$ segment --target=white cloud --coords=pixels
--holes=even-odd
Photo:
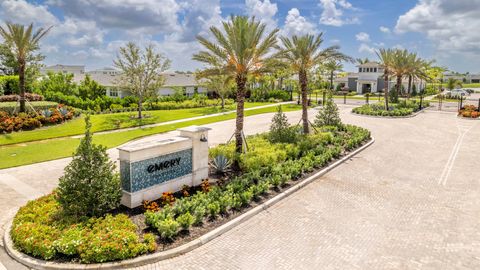
[[[131,29],[135,29],[153,34],[164,33],[172,33],[179,30],[178,19],[177,13],[180,11],[180,5],[174,0],[117,0],[113,1],[109,0],[79,0],[75,1],[53,0],[47,0],[48,4],[61,8],[66,16],[87,20],[94,20],[101,27],[113,28],[125,30]]]
[[[362,43],[359,48],[358,51],[358,52],[362,53],[366,53],[373,54],[375,53],[375,48],[368,45],[369,44]]]
[[[369,34],[364,32],[361,32],[357,34],[356,37],[357,40],[363,42],[370,42],[370,38]]]
[[[320,0],[320,5],[323,9],[320,19],[320,23],[325,25],[336,26],[338,27],[347,24],[352,24],[360,22],[357,17],[346,17],[344,13],[347,10],[353,10],[355,9],[352,4],[345,0]]]
[[[301,16],[299,11],[297,8],[293,8],[289,10],[285,20],[285,23],[282,30],[282,34],[289,36],[296,35],[315,34],[318,32],[315,25],[311,22],[306,19],[305,17]]]
[[[416,6],[398,18],[395,29],[396,33],[417,32],[425,34],[427,38],[433,41],[438,50],[445,52],[468,53],[474,55],[480,55],[480,24],[479,10],[480,0],[419,0]]]
[[[379,30],[382,32],[387,34],[391,32],[391,30],[387,27],[384,26],[380,26]]]
[[[28,24],[32,22],[36,24],[41,24],[47,26],[56,25],[58,22],[57,18],[49,12],[47,6],[43,5],[34,5],[29,3],[24,0],[2,0],[0,4],[0,18],[6,21],[11,21],[17,23]]]
[[[246,0],[245,2],[247,14],[250,16],[254,16],[258,19],[263,23],[267,24],[267,29],[271,30],[278,26],[275,17],[278,11],[277,3],[271,3],[270,0]]]

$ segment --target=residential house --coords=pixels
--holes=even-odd
[[[83,76],[85,73],[85,66],[81,65],[64,65],[59,64],[51,66],[43,67],[42,67],[39,72],[43,75],[45,75],[50,72],[57,73],[62,73],[67,74],[69,73],[74,75],[75,76]]]

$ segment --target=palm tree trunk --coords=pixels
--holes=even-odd
[[[279,83],[279,90],[282,90],[283,88],[283,77],[280,77],[279,80],[278,85]]]
[[[237,91],[236,102],[237,100],[236,119],[236,126],[235,135],[236,145],[235,150],[238,154],[242,153],[243,144],[243,140],[242,136],[244,124],[244,110],[245,92],[246,78],[243,74],[236,77]],[[238,169],[238,161],[236,158],[235,162],[234,167]]]
[[[397,75],[397,88],[396,86],[397,90],[396,88],[397,94],[396,92],[397,96],[400,95],[402,86],[402,75]]]
[[[410,96],[412,87],[412,79],[413,79],[412,75],[409,75],[408,82],[408,96]]]
[[[307,87],[308,81],[306,71],[300,71],[299,74],[299,83],[301,88],[302,100],[302,112],[303,130],[304,134],[309,134],[308,115],[308,110],[307,112],[308,107],[307,96]]]
[[[25,101],[25,60],[19,60],[19,78],[20,104],[20,112],[26,112]]]
[[[138,104],[138,119],[142,119],[142,97],[140,94]]]
[[[389,90],[389,77],[387,72],[384,73],[385,81],[385,85],[386,85],[384,93],[385,103],[385,108],[388,112],[389,108],[388,100]]]
[[[330,87],[332,91],[334,90],[333,83],[333,79],[334,71],[331,71],[330,76]]]
[[[225,98],[222,94],[221,99],[221,109],[223,110],[225,106]]]

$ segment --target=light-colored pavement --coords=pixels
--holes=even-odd
[[[401,119],[383,119],[358,116],[350,113],[351,108],[340,105],[342,118],[346,122],[369,128],[377,142],[354,158],[273,207],[205,245],[187,254],[138,269],[480,269],[480,160],[478,156],[480,149],[480,121],[458,119],[455,114],[430,111],[424,112],[413,118]],[[9,179],[0,181],[0,187],[4,192],[0,198],[0,204],[7,206],[0,210],[0,217],[6,216],[6,211],[24,204],[28,197],[48,192],[55,187],[62,168],[70,159],[65,159],[0,171],[0,175],[9,175]],[[210,143],[220,143],[230,138],[234,127],[233,120],[207,125],[213,128]],[[249,116],[246,120],[246,134],[267,130],[272,114]],[[292,123],[298,123],[300,112],[287,113]],[[19,181],[31,187],[26,189],[19,188]],[[117,157],[115,151],[109,151],[113,158]],[[155,140],[166,135],[154,135]]]

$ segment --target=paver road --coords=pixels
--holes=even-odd
[[[458,119],[454,114],[430,111],[422,113],[415,118],[399,119],[383,119],[362,117],[350,114],[351,107],[340,106],[342,118],[345,122],[359,125],[370,129],[377,142],[352,159],[273,207],[194,251],[178,257],[136,269],[480,269],[480,158],[480,121]],[[211,142],[222,142],[228,139],[233,131],[233,121],[211,124],[212,130]],[[29,185],[37,192],[46,192],[56,184],[56,179],[38,183],[29,180],[27,171],[22,174],[9,170],[8,174]],[[246,118],[246,134],[267,130],[271,115],[261,115]],[[21,199],[12,198],[3,202],[13,208],[21,203],[29,193],[21,194],[0,182],[1,189]],[[292,122],[298,122],[300,112],[288,113]],[[44,176],[50,179],[60,173],[52,171]]]

